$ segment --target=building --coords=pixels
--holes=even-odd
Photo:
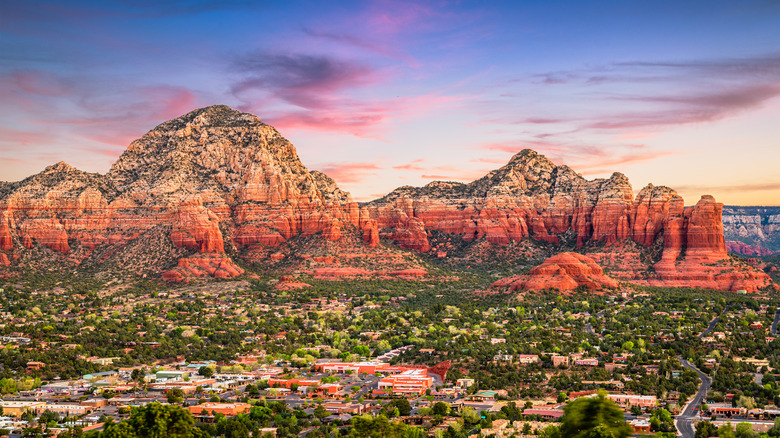
[[[36,371],[41,369],[45,367],[46,365],[45,363],[41,362],[33,361],[27,362],[26,367],[26,368],[28,372],[32,371]]]
[[[538,355],[534,354],[522,354],[517,356],[517,362],[521,364],[525,364],[538,363],[539,359]]]
[[[481,391],[476,393],[472,395],[472,399],[483,401],[491,400],[495,400],[496,395],[498,395],[498,391],[484,390],[486,391]]]
[[[25,412],[30,411],[34,413],[41,412],[44,410],[41,408],[47,404],[45,402],[33,401],[0,401],[0,405],[3,409],[4,415],[14,417],[19,417]]]
[[[171,371],[164,370],[158,371],[155,375],[155,379],[159,381],[170,380],[180,380],[184,378],[189,376],[189,371]]]
[[[647,419],[641,418],[637,418],[630,421],[629,424],[633,429],[634,433],[638,433],[649,432],[651,431],[651,425]]]
[[[561,365],[568,366],[569,364],[569,357],[566,356],[554,355],[552,357],[552,362],[554,367],[557,367]]]
[[[597,359],[593,358],[582,358],[574,361],[574,365],[577,366],[598,366],[599,363]]]
[[[537,415],[546,420],[557,420],[561,418],[564,413],[562,409],[550,408],[528,408],[523,410],[523,416]]]
[[[93,407],[92,406],[77,404],[46,404],[39,412],[39,413],[47,410],[58,413],[61,417],[72,416],[81,416],[86,414],[92,411]]]
[[[365,405],[358,403],[349,403],[331,402],[327,402],[322,404],[327,412],[332,413],[339,414],[348,414],[357,415],[362,414],[365,410]]]
[[[82,376],[83,380],[91,381],[94,380],[98,380],[107,382],[111,383],[115,383],[119,377],[119,373],[116,371],[108,371],[104,372],[100,372],[88,374]]]
[[[328,384],[323,384],[317,387],[315,391],[317,394],[324,395],[333,395],[342,389],[342,385],[335,383],[326,383]]]
[[[606,371],[611,372],[612,372],[617,369],[624,369],[628,366],[626,364],[612,363],[606,363],[605,366]]]
[[[657,396],[648,396],[628,394],[608,394],[608,398],[622,407],[637,406],[644,408],[655,408],[658,404]]]
[[[461,379],[457,379],[456,384],[457,387],[462,388],[468,388],[472,386],[475,382],[476,381],[474,379],[464,378]]]
[[[281,388],[293,389],[293,387],[312,387],[319,386],[321,382],[320,380],[294,379],[289,379],[271,378],[267,381],[270,387]]]
[[[247,403],[226,403],[208,402],[201,404],[187,407],[188,410],[197,418],[213,417],[213,413],[219,413],[229,417],[248,412],[252,407]],[[202,413],[205,410],[207,414]]]
[[[378,383],[378,390],[391,389],[393,394],[413,394],[422,395],[425,391],[433,386],[433,377],[428,377],[426,369],[411,369],[398,374],[385,377]]]

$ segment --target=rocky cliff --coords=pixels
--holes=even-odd
[[[755,207],[725,206],[723,212],[724,233],[729,251],[748,256],[768,256],[780,251],[780,207]]]
[[[631,185],[624,175],[615,172],[610,178],[588,181],[567,166],[558,166],[532,150],[524,150],[513,157],[507,165],[472,183],[433,182],[422,188],[402,187],[368,205],[370,217],[376,220],[382,236],[394,241],[401,247],[422,251],[434,250],[441,257],[447,257],[448,245],[431,245],[431,230],[453,234],[468,242],[483,239],[498,245],[528,239],[556,246],[590,252],[623,279],[645,284],[675,286],[702,287],[730,290],[746,289],[753,291],[773,285],[765,274],[728,258],[721,219],[722,205],[709,196],[703,196],[695,206],[685,208],[683,199],[671,188],[648,185],[634,199]],[[653,247],[661,247],[660,255],[653,256]]]
[[[610,178],[588,181],[567,166],[558,166],[530,149],[519,153],[505,166],[472,183],[434,182],[420,188],[402,187],[371,203],[360,206],[328,176],[305,168],[291,143],[256,117],[224,106],[211,106],[161,124],[131,144],[106,175],[84,173],[62,162],[20,182],[0,184],[0,264],[8,276],[15,270],[43,266],[41,260],[52,260],[61,265],[101,272],[116,271],[141,275],[161,275],[165,279],[179,281],[201,276],[223,278],[241,275],[248,266],[254,271],[307,273],[318,277],[416,277],[428,274],[418,252],[445,260],[452,258],[453,240],[472,253],[475,248],[514,248],[520,244],[531,252],[542,248],[549,254],[564,248],[590,252],[609,269],[620,270],[614,255],[631,242],[638,255],[634,258],[644,275],[636,278],[634,267],[624,270],[632,281],[688,286],[705,276],[709,281],[728,272],[731,282],[719,281],[716,286],[724,289],[765,287],[768,283],[760,274],[730,268],[720,219],[722,206],[706,195],[695,207],[683,208],[683,200],[670,188],[647,186],[635,198],[626,176],[615,172]],[[684,272],[706,264],[706,274],[698,271],[694,279]],[[657,255],[648,261],[645,252]]]

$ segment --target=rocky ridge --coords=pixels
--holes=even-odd
[[[780,252],[780,207],[761,207],[725,206],[723,212],[724,233],[729,251],[746,256],[767,256]]]
[[[159,275],[168,280],[183,281],[197,277],[230,278],[245,272],[238,264],[271,272],[304,273],[325,278],[360,277],[416,278],[428,272],[413,251],[446,260],[452,251],[445,242],[456,236],[465,246],[508,246],[523,241],[536,247],[567,248],[610,254],[630,241],[637,249],[663,247],[656,260],[635,257],[649,276],[624,279],[652,284],[687,286],[703,281],[721,288],[754,290],[771,285],[767,276],[733,264],[727,254],[720,217],[722,206],[706,195],[693,207],[684,208],[683,200],[672,189],[648,185],[635,198],[628,179],[618,172],[605,179],[587,180],[567,166],[558,166],[530,149],[516,154],[508,164],[471,183],[433,182],[422,188],[402,187],[371,203],[360,206],[329,177],[304,167],[291,143],[255,116],[219,105],[196,110],[158,126],[130,145],[106,175],[85,173],[60,162],[21,182],[0,184],[0,263],[8,276],[14,269],[30,266],[41,251],[75,268],[108,266],[134,275]]]

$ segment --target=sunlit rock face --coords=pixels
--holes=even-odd
[[[683,200],[672,189],[649,185],[634,198],[629,180],[621,174],[589,181],[565,165],[559,166],[532,150],[522,150],[506,165],[469,184],[435,181],[423,187],[402,187],[361,207],[328,176],[305,168],[292,145],[275,129],[254,116],[220,105],[199,109],[159,125],[131,144],[106,175],[86,173],[60,162],[20,182],[0,184],[0,264],[6,271],[25,266],[35,266],[41,255],[75,266],[159,275],[176,282],[201,277],[227,278],[243,274],[236,258],[265,267],[339,277],[366,276],[417,277],[426,271],[415,257],[402,254],[394,247],[446,257],[448,253],[431,246],[431,232],[443,232],[469,242],[485,241],[498,246],[529,239],[542,244],[584,251],[599,245],[605,253],[628,240],[648,248],[663,241],[662,256],[654,262],[655,277],[646,280],[654,284],[685,285],[705,284],[720,289],[755,289],[768,286],[768,277],[757,271],[714,269],[716,264],[727,259],[721,216],[722,205],[707,195],[694,207],[684,208]],[[357,262],[374,263],[366,268]]]

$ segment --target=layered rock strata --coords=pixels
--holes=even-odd
[[[588,181],[567,166],[558,166],[532,150],[525,150],[514,156],[507,165],[472,183],[433,182],[422,188],[404,187],[361,207],[328,176],[305,168],[291,143],[255,116],[218,105],[197,110],[158,126],[131,144],[106,175],[85,173],[60,162],[21,182],[0,184],[0,265],[13,267],[35,248],[61,255],[63,262],[96,266],[118,256],[133,258],[125,249],[135,242],[157,242],[162,234],[169,249],[147,248],[142,258],[168,260],[155,268],[167,279],[179,281],[199,276],[225,278],[243,273],[233,260],[236,255],[251,263],[283,269],[305,261],[311,274],[324,277],[384,275],[406,279],[426,275],[426,270],[381,242],[390,241],[401,247],[446,258],[450,249],[431,244],[431,232],[447,233],[468,242],[489,242],[495,246],[530,239],[542,245],[585,250],[596,248],[607,254],[611,247],[632,241],[644,248],[664,244],[653,282],[681,286],[694,285],[704,277],[725,289],[766,287],[768,278],[757,272],[718,267],[727,257],[720,216],[722,205],[707,196],[693,207],[684,208],[683,200],[672,189],[648,185],[635,198],[626,176],[616,172],[610,178]],[[331,242],[319,256],[331,259],[315,260],[296,253],[296,243],[311,241]],[[370,259],[394,261],[381,267],[363,266]],[[113,263],[132,271],[132,259]],[[730,282],[719,280],[727,270]],[[706,265],[707,274],[695,270]]]
[[[491,285],[491,289],[507,289],[511,291],[520,290],[545,290],[550,289],[562,291],[572,291],[579,288],[583,288],[593,291],[618,288],[619,284],[616,280],[604,274],[603,269],[593,260],[585,255],[569,252],[564,252],[549,258],[531,270],[529,274],[511,277],[497,281]]]

